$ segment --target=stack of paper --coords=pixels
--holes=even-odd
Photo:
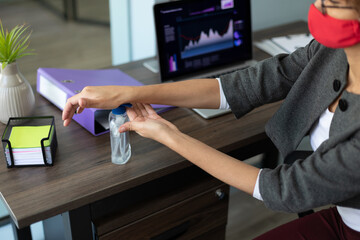
[[[11,144],[12,151],[14,159],[14,165],[44,165],[44,161],[43,154],[41,146],[41,140],[48,137],[50,131],[51,125],[46,125],[44,126],[13,126],[11,132],[9,140]],[[51,151],[50,147],[51,139],[44,141],[45,153],[47,163],[51,164],[52,161],[51,156]],[[8,164],[11,165],[10,149],[7,145],[5,152]]]
[[[256,42],[254,43],[257,47],[273,56],[278,55],[276,54],[286,53],[288,54],[293,52],[294,51],[298,48],[306,46],[313,38],[312,35],[308,34],[297,34],[295,35],[291,35],[262,40],[263,41]]]

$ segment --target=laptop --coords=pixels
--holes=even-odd
[[[213,78],[218,77],[224,74],[254,65],[256,61],[252,59],[252,36],[251,23],[250,0],[181,0],[155,4],[154,11],[160,77],[162,82],[175,81],[198,78]],[[206,119],[221,115],[229,112],[232,110],[206,109],[192,109]]]

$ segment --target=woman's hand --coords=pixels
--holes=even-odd
[[[176,126],[159,116],[149,104],[134,103],[132,108],[127,108],[127,113],[129,117],[130,121],[122,125],[119,130],[121,132],[130,131],[134,131],[143,137],[150,138],[157,141],[162,142],[164,141],[164,133],[170,131],[174,131],[178,132],[179,131]]]
[[[68,99],[66,104],[63,110],[62,117],[63,122],[64,120],[64,126],[68,126],[72,118],[75,113],[80,113],[86,108],[91,108],[112,109],[116,108],[123,103],[119,96],[121,96],[126,99],[125,93],[129,93],[131,91],[131,87],[121,86],[90,86],[84,88],[79,94],[75,95]]]
[[[127,108],[127,113],[129,117],[130,121],[120,126],[120,132],[129,131],[135,131],[140,135],[144,137],[150,138],[163,144],[179,154],[215,177],[252,195],[254,189],[257,177],[259,173],[259,169],[231,157],[214,149],[195,139],[179,131],[176,126],[157,115],[150,105],[146,104],[138,104],[134,103],[132,108]]]
[[[150,105],[146,104],[138,104],[134,103],[132,108],[127,108],[127,113],[129,117],[130,121],[120,126],[120,132],[129,131],[135,131],[142,136],[155,140],[163,144],[201,168],[210,174],[224,182],[236,187],[252,195],[253,193],[257,178],[259,173],[259,169],[229,156],[212,148],[197,140],[179,131],[176,126],[157,115]]]
[[[219,101],[220,97],[219,84],[216,79],[197,79],[171,83],[141,86],[92,86],[86,87],[78,94],[68,99],[68,100],[64,108],[62,118],[64,122],[64,126],[68,126],[75,112],[80,113],[86,108],[113,109],[124,103],[133,102],[141,102],[161,104],[184,107],[191,108],[213,108],[215,109],[219,107]]]

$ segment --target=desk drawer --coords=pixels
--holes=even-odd
[[[103,235],[99,236],[99,240],[132,239],[134,240],[139,239],[161,240],[176,239],[213,239],[209,236],[216,236],[216,239],[224,239],[225,235],[225,228],[227,220],[228,200],[229,187],[223,183],[220,187],[214,188],[162,210],[124,226]],[[219,198],[219,191],[224,195]],[[212,232],[215,234],[208,234]]]
[[[213,191],[223,186],[223,183],[195,166],[193,166],[159,179],[157,179],[137,187],[118,194],[107,199],[105,199],[91,205],[91,217],[97,235],[100,236],[110,232],[163,210],[171,207],[179,203],[209,191]],[[224,199],[224,202],[228,203],[228,200]],[[215,195],[211,192],[211,196]]]

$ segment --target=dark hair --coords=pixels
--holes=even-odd
[[[360,0],[347,0],[350,4],[354,6],[357,12],[360,14]]]

